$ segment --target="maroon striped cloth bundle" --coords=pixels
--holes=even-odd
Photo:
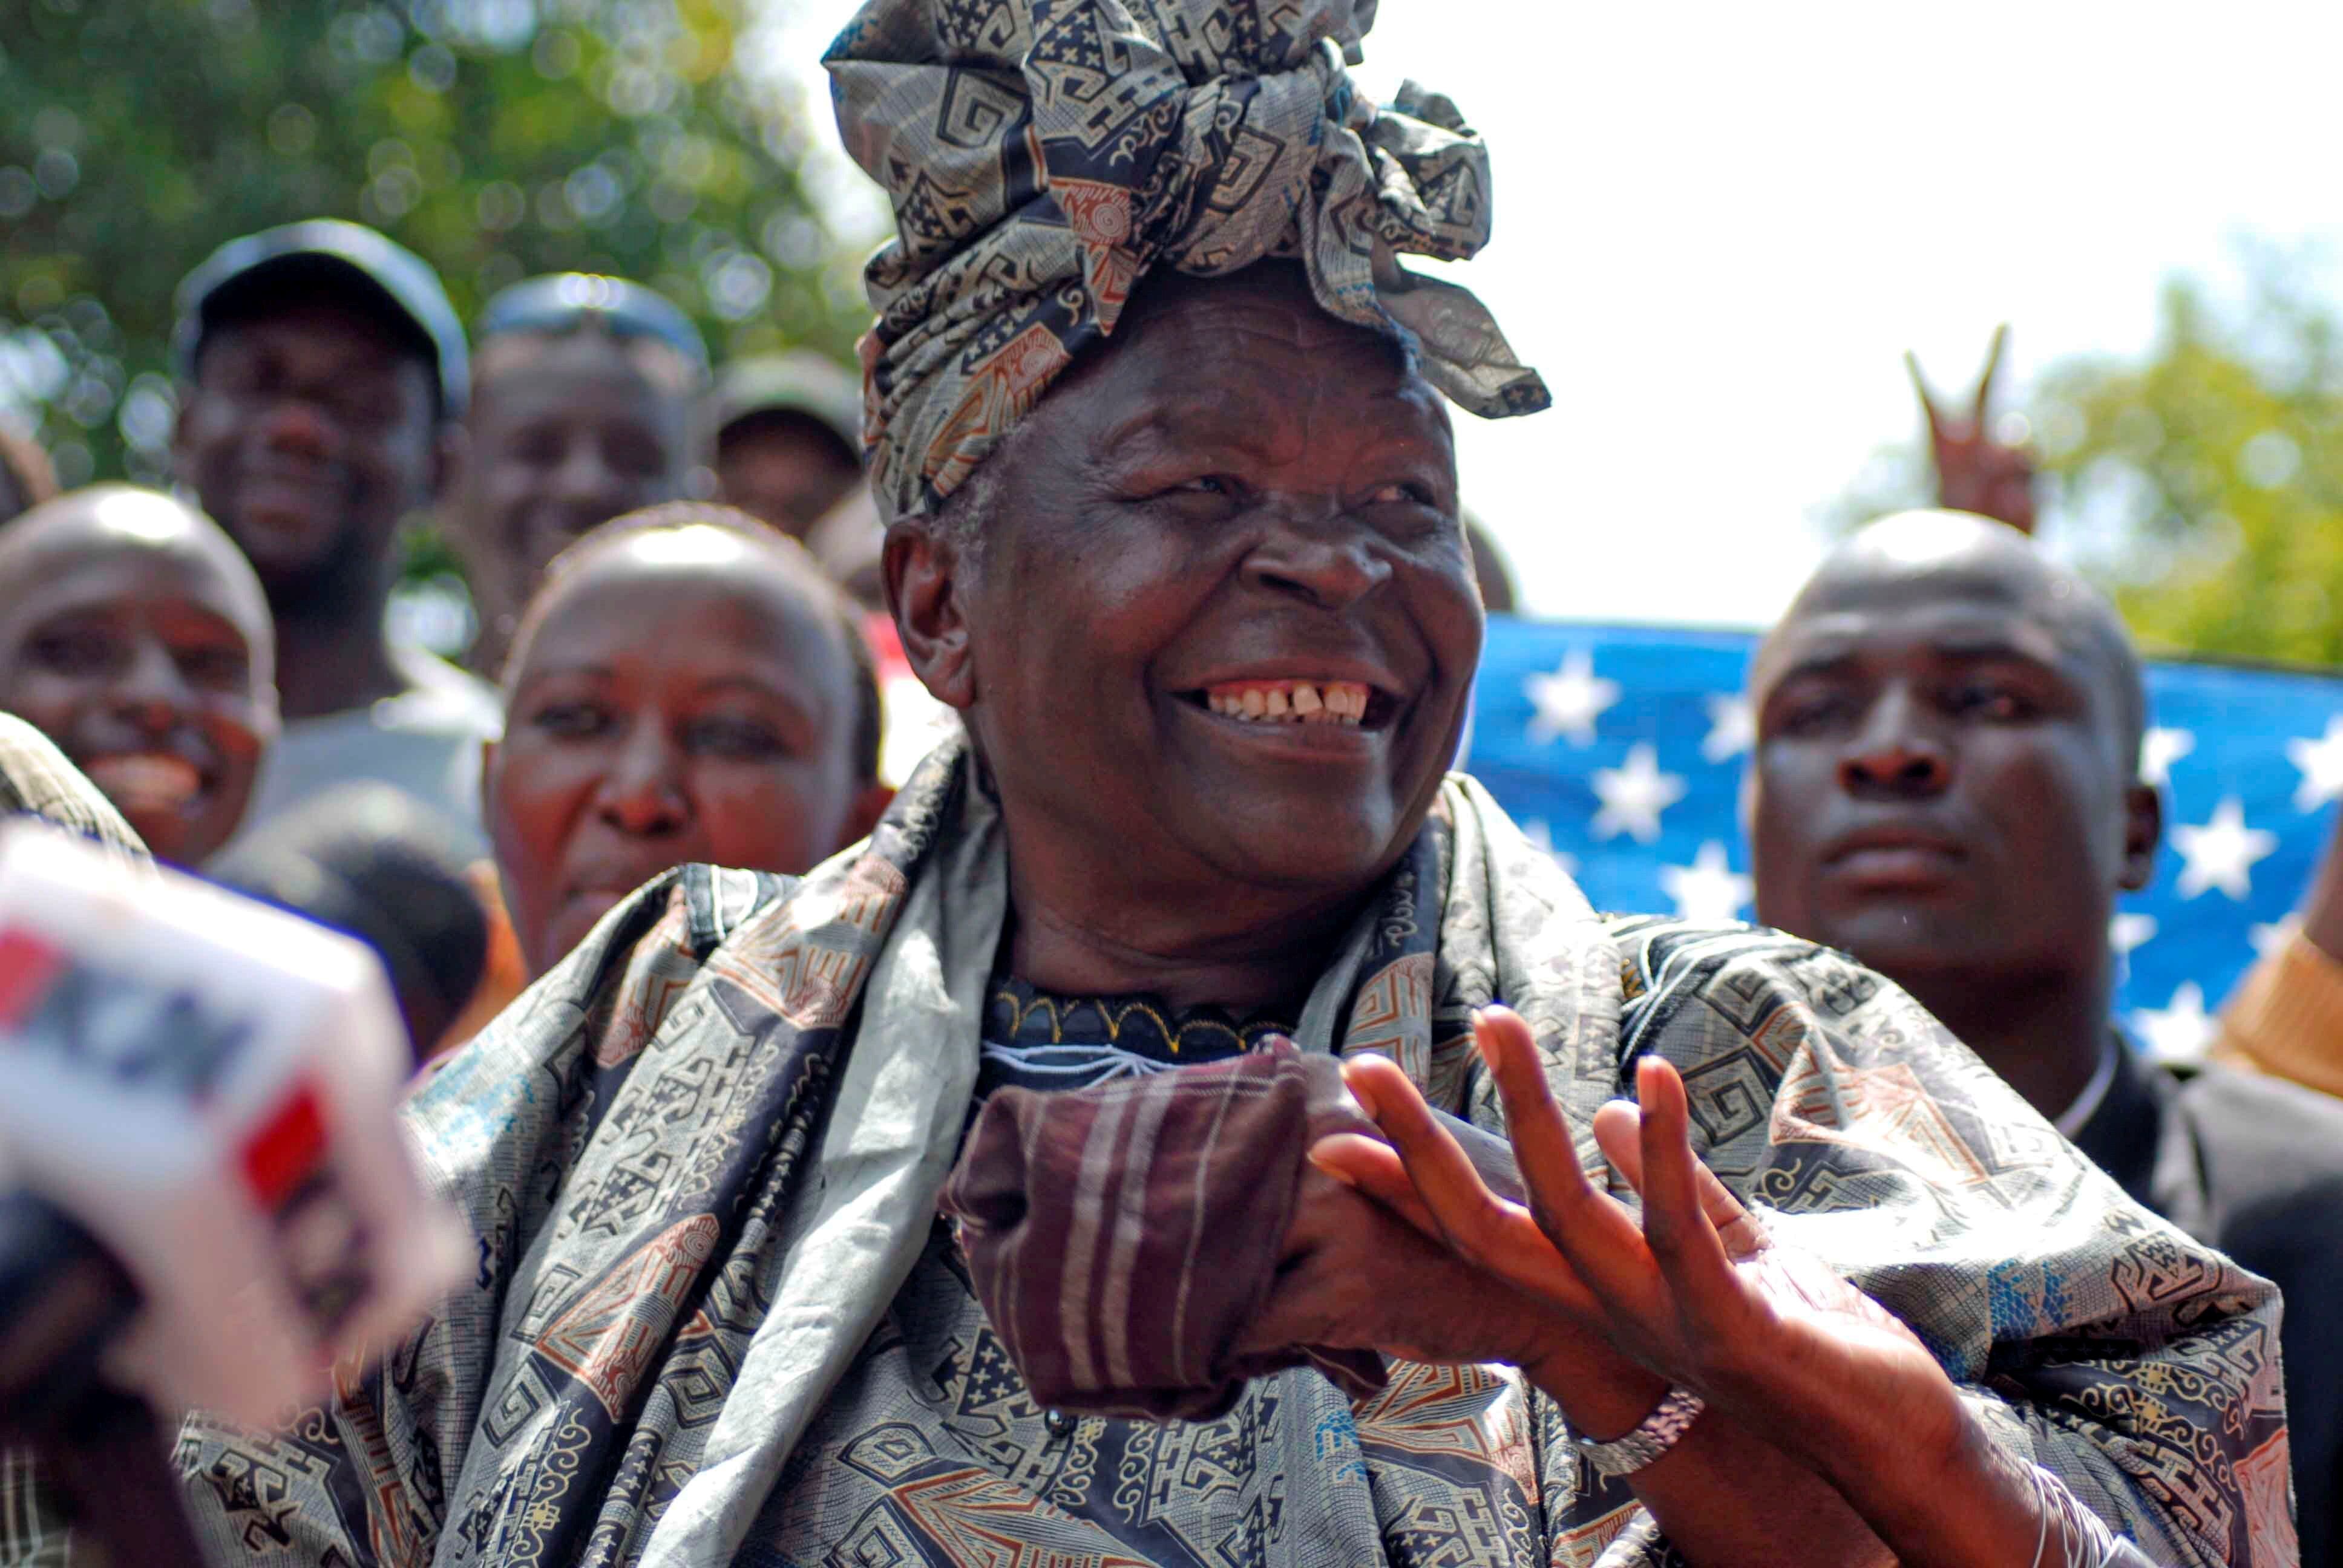
[[[1335,1074],[1332,1058],[1309,1059],[1284,1042],[1246,1055],[1075,1091],[1042,1093],[1006,1087],[992,1093],[969,1135],[941,1204],[955,1218],[976,1292],[1037,1402],[1049,1409],[1155,1421],[1212,1419],[1229,1410],[1245,1381],[1294,1366],[1316,1365],[1355,1400],[1384,1386],[1383,1362],[1373,1352],[1308,1348],[1242,1355],[1235,1347],[1268,1297],[1303,1168],[1312,1073]]]

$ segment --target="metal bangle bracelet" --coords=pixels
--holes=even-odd
[[[1682,1388],[1672,1388],[1657,1407],[1634,1430],[1614,1441],[1599,1442],[1582,1438],[1574,1439],[1580,1453],[1597,1473],[1608,1476],[1625,1476],[1643,1470],[1672,1449],[1704,1410],[1704,1402],[1697,1394]]]

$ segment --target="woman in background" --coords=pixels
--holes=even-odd
[[[630,891],[672,866],[699,862],[799,874],[868,832],[890,795],[878,781],[879,701],[870,657],[845,598],[796,542],[731,508],[677,502],[618,518],[589,533],[557,559],[522,619],[507,667],[505,738],[488,751],[483,803],[505,895],[530,976],[548,969]]]

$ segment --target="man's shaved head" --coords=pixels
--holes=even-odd
[[[125,485],[106,484],[73,491],[34,508],[0,530],[0,606],[13,606],[50,581],[56,572],[101,556],[137,554],[183,562],[213,584],[239,626],[252,636],[264,679],[273,639],[266,600],[255,573],[230,538],[204,514],[167,494]]]
[[[1866,528],[1831,554],[1758,651],[1749,680],[1757,733],[1748,801],[1757,913],[1762,921],[1845,950],[1905,986],[1972,1043],[1998,1040],[2011,1020],[2047,996],[2082,1020],[2086,1043],[2100,1039],[2113,968],[2107,937],[2117,894],[2147,885],[2161,832],[2161,801],[2137,776],[2146,702],[2138,658],[2109,604],[2008,526],[1967,514],[1938,511],[1900,514]],[[1988,1059],[2040,1105],[2067,1104],[2099,1055],[2096,1046],[2077,1057]]]
[[[1864,528],[1831,552],[1761,646],[1752,664],[1749,688],[1758,701],[1783,671],[1785,652],[1796,628],[1843,608],[1857,597],[1873,605],[1901,600],[1919,607],[1955,598],[2001,605],[2037,621],[2102,677],[2113,738],[2124,767],[2136,772],[2146,720],[2145,677],[2136,648],[2116,608],[2095,588],[2047,558],[2030,538],[2006,524],[1970,513],[1930,509],[1897,513]]]

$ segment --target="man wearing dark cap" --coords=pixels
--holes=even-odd
[[[1755,658],[1750,683],[1759,734],[1750,796],[1757,912],[1763,922],[1845,951],[1906,989],[2137,1200],[2282,1289],[2282,1335],[2301,1558],[2311,1568],[2343,1563],[2335,1513],[2343,1490],[2343,1349],[2326,1315],[2343,1285],[2343,1107],[2294,1085],[2214,1068],[2183,1075],[2151,1064],[2124,1043],[2109,1015],[2117,962],[2107,940],[2117,893],[2147,884],[2161,834],[2161,800],[2137,775],[2146,703],[2139,662],[2119,618],[2095,590],[2048,562],[2016,528],[1969,513],[1909,513],[1875,524],[1841,547],[1810,580]]]
[[[802,540],[857,484],[862,476],[860,385],[855,378],[820,354],[801,350],[738,361],[727,367],[717,386],[717,468],[723,498]]]
[[[403,518],[429,503],[443,483],[469,384],[462,327],[429,266],[376,232],[343,221],[318,219],[281,226],[226,244],[182,283],[175,348],[184,390],[174,448],[180,480],[246,553],[262,580],[276,624],[284,723],[283,740],[256,789],[248,829],[333,784],[370,778],[397,786],[477,831],[478,741],[496,729],[495,702],[485,687],[422,650],[392,642],[384,623],[396,571],[395,539]]]
[[[879,563],[884,525],[863,481],[860,381],[819,352],[798,350],[734,362],[719,377],[716,400],[716,471],[721,498],[801,540],[830,576],[870,608],[882,608]]]

